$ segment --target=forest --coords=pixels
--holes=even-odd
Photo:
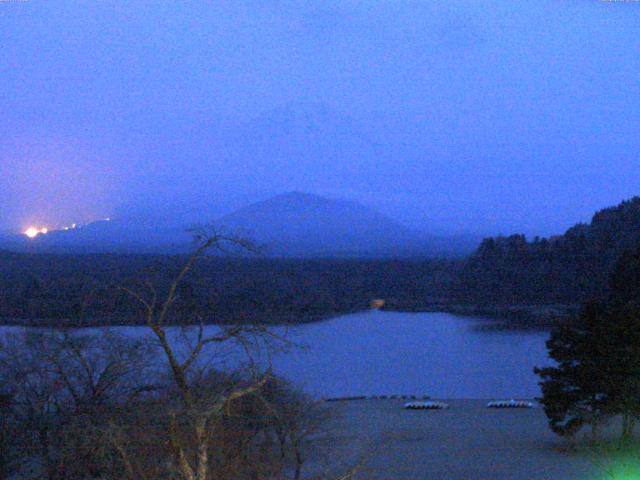
[[[454,297],[461,302],[495,304],[575,304],[602,298],[608,294],[608,280],[617,260],[640,245],[640,196],[613,207],[596,212],[589,224],[578,224],[568,230],[564,235],[547,238],[536,238],[529,242],[523,235],[485,239],[473,255],[466,259],[454,286]]]
[[[518,306],[576,305],[607,296],[610,273],[617,260],[640,244],[640,196],[597,212],[589,224],[578,224],[559,236],[527,240],[523,234],[485,239],[472,255],[462,260],[444,259],[284,259],[261,257],[205,257],[182,283],[176,305],[177,318],[189,322],[201,319],[210,324],[306,322],[367,309],[372,299],[383,298],[387,309],[409,311],[431,311],[436,310],[500,314],[504,308]],[[4,323],[57,324],[66,321],[86,325],[135,323],[139,313],[123,289],[142,284],[160,291],[166,290],[168,281],[184,262],[185,256],[99,254],[95,255],[64,255],[0,252],[0,317]]]
[[[208,323],[279,323],[312,321],[339,314],[365,310],[373,298],[385,298],[390,308],[417,310],[442,301],[440,286],[450,284],[455,266],[451,261],[286,260],[207,257],[201,260],[181,286],[175,310],[177,317],[187,321],[203,318]],[[48,324],[69,320],[87,325],[135,323],[139,310],[122,289],[146,283],[163,292],[168,286],[167,278],[171,278],[185,261],[184,256],[58,255],[32,255],[5,253],[0,255],[0,316],[8,323]]]

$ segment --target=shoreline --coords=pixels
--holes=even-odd
[[[588,451],[567,452],[574,445],[589,445],[584,432],[580,432],[572,442],[557,436],[550,429],[543,409],[538,406],[524,409],[489,409],[484,399],[452,399],[445,399],[450,408],[438,410],[408,410],[403,408],[403,400],[338,402],[327,404],[335,416],[335,428],[338,438],[345,439],[339,446],[348,451],[355,450],[367,456],[368,460],[360,478],[392,478],[398,480],[409,480],[419,478],[446,478],[450,480],[465,480],[471,478],[489,478],[495,480],[537,480],[583,478],[600,478],[603,473]],[[616,439],[618,423],[613,422],[603,433],[603,439]],[[598,459],[606,462],[611,459],[604,456]]]
[[[404,313],[446,313],[463,316],[473,317],[486,320],[487,324],[481,327],[493,330],[520,330],[524,329],[547,330],[564,320],[568,319],[578,311],[578,305],[487,305],[438,303],[410,306],[394,305],[395,301],[391,303],[380,311]],[[105,326],[142,326],[146,324],[121,318],[102,317],[91,319],[56,319],[48,318],[36,319],[0,318],[0,325],[5,326],[40,327],[53,327],[88,328]],[[296,317],[281,316],[269,322],[252,321],[247,319],[239,324],[252,324],[270,326],[295,326],[321,322],[331,320],[339,317],[369,311],[366,309],[350,309],[350,310],[321,313],[308,315],[302,318]],[[227,321],[215,322],[206,320],[205,325],[233,325],[239,323]],[[196,323],[169,322],[170,326],[196,325]]]

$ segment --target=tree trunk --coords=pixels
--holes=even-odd
[[[631,437],[634,429],[636,420],[631,414],[623,414],[622,423],[622,431],[620,441],[623,444],[627,444]]]
[[[301,475],[301,470],[303,462],[302,455],[299,449],[296,447],[294,452],[295,456],[295,467],[294,480],[299,480]]]
[[[595,442],[597,440],[599,432],[599,419],[597,418],[593,418],[591,422],[591,440]]]
[[[208,439],[206,433],[206,429],[207,423],[206,418],[198,418],[195,424],[197,444],[197,480],[207,480],[209,459],[208,458]]]

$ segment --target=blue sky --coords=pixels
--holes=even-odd
[[[0,228],[20,228],[33,223],[55,226],[110,216],[151,215],[176,219],[213,218],[245,203],[285,191],[298,190],[360,201],[419,229],[441,233],[459,232],[553,234],[589,217],[595,210],[640,193],[640,2],[610,2],[594,0],[445,1],[197,2],[29,2],[0,2]]]

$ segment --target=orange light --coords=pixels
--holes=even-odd
[[[24,233],[27,237],[32,238],[34,238],[40,233],[39,230],[34,227],[29,227]]]
[[[34,238],[40,234],[46,234],[48,233],[48,229],[46,227],[39,229],[35,227],[30,227],[22,233],[30,238]]]
[[[383,299],[372,299],[370,303],[371,308],[375,310],[379,310],[383,308],[385,305],[385,300]]]

